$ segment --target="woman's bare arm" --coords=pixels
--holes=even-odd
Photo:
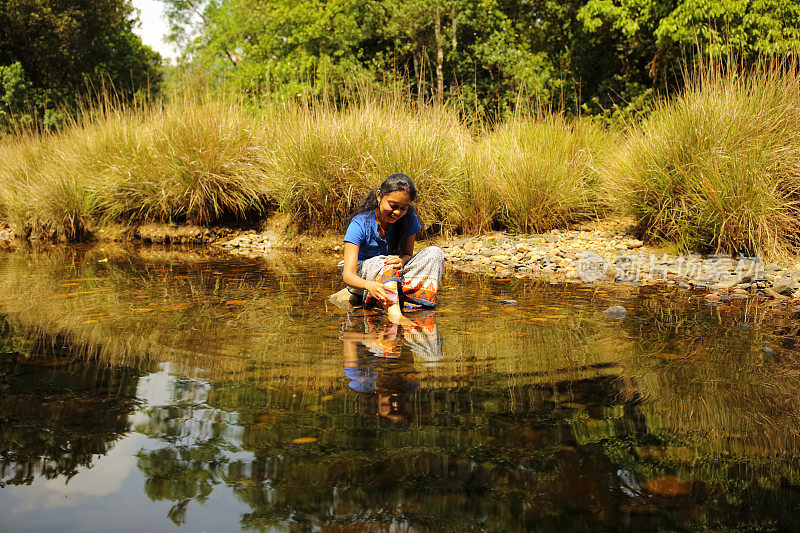
[[[415,238],[416,234],[412,234],[407,237],[403,248],[404,254],[400,256],[401,260],[404,266],[410,259],[413,256],[415,243]]]
[[[357,275],[357,263],[359,246],[353,243],[345,242],[344,245],[344,258],[343,279],[346,284],[357,289],[366,289],[366,281]]]
[[[379,282],[365,280],[357,275],[358,245],[349,242],[345,242],[344,247],[344,257],[343,280],[346,284],[354,288],[366,290],[374,297],[384,302],[388,299],[383,286]]]

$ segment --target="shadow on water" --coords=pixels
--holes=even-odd
[[[92,247],[8,254],[0,258],[3,360],[0,371],[0,475],[7,490],[43,479],[70,479],[95,463],[101,463],[115,443],[135,437],[145,439],[132,453],[147,499],[168,504],[160,519],[203,530],[194,517],[208,507],[230,526],[261,530],[329,527],[356,530],[540,530],[737,529],[792,530],[800,481],[800,389],[795,310],[772,315],[758,302],[733,301],[709,307],[699,295],[609,287],[576,287],[448,274],[437,312],[417,314],[415,327],[397,328],[377,313],[325,307],[327,295],[341,288],[332,259],[279,255],[263,260],[236,259],[185,249]],[[609,305],[625,305],[629,314],[621,321],[602,314]],[[235,504],[219,498],[230,493]],[[498,303],[513,298],[517,306]]]

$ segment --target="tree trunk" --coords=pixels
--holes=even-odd
[[[458,15],[454,10],[451,16],[452,16],[452,39],[451,48],[452,52],[451,57],[452,64],[456,64],[457,40],[457,27]],[[456,78],[455,68],[453,68],[453,76],[450,87],[451,94],[455,94],[456,90],[457,76]]]
[[[440,105],[443,101],[443,64],[444,58],[442,38],[441,17],[441,12],[438,8],[434,15],[434,28],[437,51],[436,58],[436,65],[437,87],[436,100]]]
[[[418,54],[415,50],[413,53],[413,63],[415,76],[417,84],[417,97],[418,101],[422,101],[422,76],[424,75],[422,71],[423,66],[421,58],[421,54],[418,60]]]

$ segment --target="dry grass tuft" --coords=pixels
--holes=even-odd
[[[419,189],[418,212],[428,222],[457,226],[460,222],[453,217],[453,197],[451,192],[463,175],[463,158],[471,141],[468,130],[459,122],[455,113],[445,108],[419,107],[387,101],[364,101],[339,111],[327,106],[296,110],[291,120],[287,120],[273,151],[272,174],[280,177],[276,194],[282,209],[291,213],[302,227],[318,230],[326,228],[340,228],[352,210],[369,190],[376,187],[389,175],[400,172],[410,175]]]
[[[502,226],[518,232],[539,232],[565,226],[570,223],[597,216],[606,208],[600,200],[601,186],[597,162],[609,149],[614,136],[601,127],[587,120],[569,120],[558,114],[548,114],[537,117],[515,118],[501,125],[478,143],[471,162],[469,185],[473,215],[478,229],[484,228],[490,221],[499,222]]]
[[[641,127],[633,128],[626,142],[610,160],[605,174],[619,194],[620,208],[627,210],[637,218],[649,237],[671,244],[683,251],[708,251],[755,254],[777,257],[796,251],[800,242],[800,74],[796,60],[782,63],[764,63],[749,71],[706,64],[684,93],[673,100],[664,102]]]

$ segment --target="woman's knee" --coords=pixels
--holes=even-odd
[[[440,247],[436,246],[430,246],[425,248],[422,252],[429,256],[431,260],[434,260],[439,262],[443,262],[445,258],[444,251]]]

